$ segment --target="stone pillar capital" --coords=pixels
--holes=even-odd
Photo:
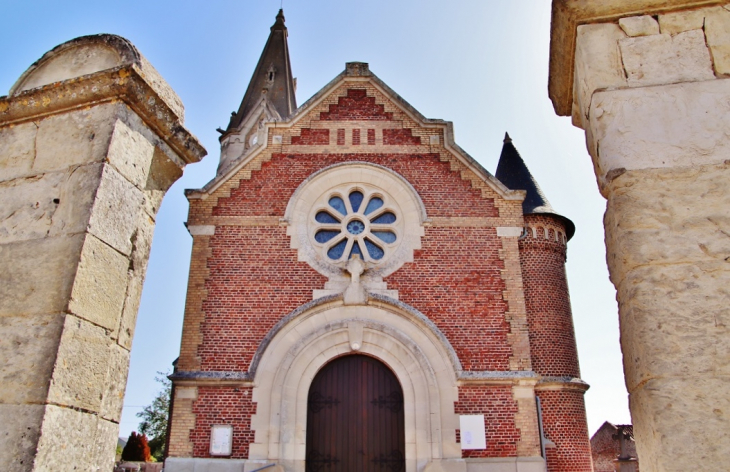
[[[728,0],[624,0],[602,1],[570,0],[553,0],[552,5],[552,14],[548,92],[556,113],[562,116],[570,116],[572,112],[576,40],[578,26],[596,23],[613,22],[620,18],[644,15],[654,15],[703,7],[726,4]]]
[[[121,101],[130,107],[173,151],[174,156],[168,156],[181,167],[187,164],[198,162],[206,155],[206,151],[195,136],[183,127],[184,109],[181,100],[154,68],[126,39],[113,35],[102,34],[82,37],[69,41],[49,51],[25,71],[11,89],[8,96],[0,97],[0,127],[31,121],[43,117],[101,104]]]

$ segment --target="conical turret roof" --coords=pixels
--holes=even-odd
[[[542,214],[555,216],[562,220],[565,225],[567,239],[571,239],[575,231],[575,226],[571,220],[557,213],[552,207],[544,193],[524,162],[508,134],[505,133],[504,143],[495,176],[499,180],[511,190],[523,190],[527,192],[523,205],[523,214],[527,215],[534,214]]]
[[[270,28],[271,32],[245,94],[238,111],[232,115],[226,132],[236,129],[261,102],[265,98],[279,114],[282,119],[289,117],[296,108],[295,85],[291,70],[287,39],[288,33],[285,23],[283,10],[279,10],[274,25]]]

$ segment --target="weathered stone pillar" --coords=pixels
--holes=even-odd
[[[110,34],[77,38],[50,51],[24,73],[6,97],[0,97],[0,426],[0,455],[3,471],[112,470],[134,326],[158,207],[166,190],[182,173],[184,165],[200,160],[206,151],[183,126],[183,104],[154,69],[127,40]]]
[[[715,1],[618,0],[603,2],[554,0],[553,11],[550,94],[558,114],[572,115],[574,124],[586,130],[588,150],[593,160],[600,191],[607,200],[605,219],[607,256],[611,279],[617,289],[624,367],[641,471],[727,470],[730,444],[730,218],[730,7]]]

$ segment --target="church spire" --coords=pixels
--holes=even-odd
[[[511,190],[523,190],[527,192],[523,205],[523,215],[538,214],[552,215],[559,218],[565,223],[566,235],[569,240],[575,232],[575,227],[572,221],[556,212],[551,205],[535,179],[530,172],[514,145],[509,135],[505,133],[504,142],[495,177]]]
[[[295,80],[292,75],[290,63],[287,39],[288,33],[282,8],[280,9],[272,26],[270,34],[238,111],[232,114],[226,133],[237,129],[253,110],[265,99],[276,111],[282,119],[288,118],[297,107],[295,95]]]

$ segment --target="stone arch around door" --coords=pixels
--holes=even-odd
[[[331,360],[349,353],[361,353],[372,357],[383,363],[393,372],[403,388],[405,433],[406,472],[416,472],[430,463],[439,463],[445,460],[461,460],[461,451],[454,432],[460,427],[458,417],[454,412],[454,402],[458,400],[457,375],[461,367],[452,347],[435,326],[421,313],[405,304],[382,296],[370,298],[368,305],[344,306],[341,297],[335,296],[317,300],[289,315],[273,329],[251,365],[255,386],[252,399],[257,403],[256,413],[251,419],[256,438],[250,447],[250,459],[273,460],[289,471],[305,472],[307,403],[309,388],[317,372]]]

